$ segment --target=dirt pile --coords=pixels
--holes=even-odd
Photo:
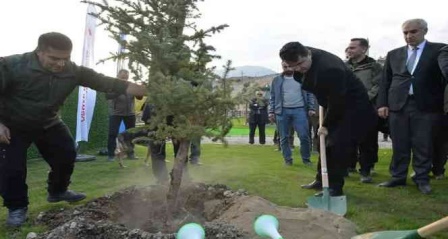
[[[176,231],[183,225],[190,222],[200,223],[205,229],[207,239],[221,239],[258,238],[253,231],[253,223],[256,217],[265,214],[273,214],[280,220],[280,232],[284,238],[325,239],[345,239],[355,235],[355,225],[346,219],[330,213],[316,210],[282,207],[277,206],[262,198],[255,196],[249,196],[244,190],[232,191],[225,185],[215,185],[193,184],[183,188],[180,193],[179,202],[173,217],[168,217],[167,210],[170,210],[165,203],[166,187],[161,186],[139,187],[128,188],[110,195],[99,198],[72,209],[62,209],[55,211],[43,212],[36,218],[36,223],[48,226],[50,230],[45,233],[38,235],[37,239],[54,239],[58,238],[81,239],[174,239]]]

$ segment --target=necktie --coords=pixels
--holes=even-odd
[[[414,47],[416,48],[413,48],[411,55],[408,60],[406,66],[408,71],[412,76],[413,72],[414,66],[416,60],[418,47]],[[410,87],[409,91],[409,95],[413,95],[414,94],[413,89],[412,81]]]
[[[408,72],[412,74],[413,73],[412,70],[413,70],[417,55],[417,51],[418,49],[416,46],[414,49],[413,47],[412,53],[408,60],[407,64],[406,64]]]

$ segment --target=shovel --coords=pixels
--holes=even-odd
[[[437,221],[416,230],[396,231],[384,231],[368,233],[352,237],[352,239],[420,239],[425,238],[435,233],[443,230],[448,228],[448,216]]]
[[[321,168],[323,195],[320,197],[317,196],[309,197],[307,201],[308,208],[314,208],[321,209],[343,216],[347,213],[347,207],[346,196],[330,196],[329,189],[328,173],[327,170],[326,154],[325,135],[320,134],[320,150]],[[319,124],[321,128],[322,126],[324,116],[323,107],[319,106]]]

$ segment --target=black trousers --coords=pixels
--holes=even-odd
[[[169,181],[169,177],[167,168],[166,163],[166,142],[164,141],[157,141],[151,140],[149,143],[151,154],[152,172],[158,182],[161,183]]]
[[[413,156],[412,165],[415,174],[413,178],[414,182],[418,184],[425,184],[429,183],[429,174],[431,170],[433,155],[433,138],[440,121],[441,114],[437,113],[420,111],[417,107],[415,100],[409,97],[408,101],[405,105],[402,110],[390,112],[389,120],[391,137],[393,141],[393,155],[390,167],[391,176],[395,179],[399,179],[406,180],[408,172],[409,165],[411,161],[411,151]]]
[[[116,138],[119,132],[120,125],[123,120],[126,129],[134,128],[135,126],[136,119],[135,115],[127,116],[122,116],[112,115],[110,116],[109,117],[109,125],[108,146],[108,153],[109,157],[114,157],[115,153],[116,145]],[[131,156],[133,153],[133,151],[131,151],[128,156]]]
[[[265,144],[266,140],[265,129],[266,123],[261,119],[262,115],[258,114],[253,115],[254,119],[249,122],[249,130],[250,128],[249,137],[249,143],[254,143],[255,132],[257,127],[258,127],[259,133],[259,143],[261,144]]]
[[[349,168],[355,168],[358,161],[360,165],[360,173],[365,176],[369,175],[371,170],[376,162],[378,162],[378,132],[376,128],[375,128],[368,132],[366,136],[359,144],[355,144],[350,155]]]
[[[291,124],[289,135],[288,141],[290,145],[291,148],[295,147],[294,146],[294,137],[295,131],[293,126]],[[278,144],[279,150],[280,148],[280,135],[278,129],[277,125],[275,130],[273,138],[274,144]],[[316,132],[317,134],[317,129]]]
[[[166,164],[166,141],[161,141],[151,140],[149,143],[151,154],[152,172],[156,179],[159,183],[163,183],[169,181],[169,177],[168,170]],[[177,140],[172,140],[173,145],[174,157],[176,157],[180,145]],[[188,168],[185,164],[184,171],[184,177],[188,177]],[[185,159],[186,164],[187,163],[188,159]]]
[[[48,163],[51,169],[48,175],[48,186],[47,191],[50,193],[57,193],[66,191],[70,183],[70,178],[73,172],[76,156],[75,143],[66,125],[62,122],[45,130],[39,130],[25,131],[18,129],[10,128],[11,134],[11,142],[9,145],[5,144],[0,144],[0,193],[4,201],[4,206],[11,209],[26,207],[29,203],[28,198],[28,187],[26,183],[27,171],[27,150],[32,143],[35,143],[44,160]]]
[[[434,153],[432,170],[431,170],[434,176],[435,175],[436,176],[445,174],[445,166],[447,162],[448,152],[448,143],[447,136],[446,134],[444,135],[439,135],[436,142],[435,143]]]
[[[353,152],[355,146],[365,141],[370,131],[376,130],[377,120],[377,115],[372,105],[372,109],[368,109],[364,112],[358,112],[347,109],[345,114],[338,124],[328,129],[329,134],[326,138],[327,172],[328,170],[329,187],[336,191],[342,191],[344,184],[344,176],[346,175],[351,153]],[[316,181],[322,181],[320,156],[317,168]],[[361,116],[357,116],[359,113]]]
[[[446,113],[442,118],[439,130],[437,130],[437,134],[435,135],[434,146],[434,153],[432,171],[433,175],[437,176],[439,175],[443,175],[445,172],[445,164],[447,163],[448,151],[448,116]]]
[[[358,144],[359,154],[360,174],[365,176],[370,175],[371,170],[374,166],[377,161],[378,163],[378,132],[376,127],[369,131],[364,139]]]
[[[344,134],[342,132],[345,130],[338,130],[338,135],[334,135],[338,138],[331,144],[327,143],[326,150],[326,157],[328,175],[329,183],[329,187],[337,191],[342,191],[345,182],[344,177],[346,174],[349,161],[349,157],[352,151],[354,150],[356,142],[352,140]],[[322,182],[321,165],[321,159],[319,154],[319,160],[317,166],[317,172],[315,180],[321,182]]]

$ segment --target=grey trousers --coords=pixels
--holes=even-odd
[[[391,135],[393,142],[393,155],[390,167],[390,172],[393,178],[406,180],[409,165],[411,161],[411,152],[412,154],[412,166],[415,173],[413,177],[413,181],[418,184],[429,184],[429,174],[431,170],[433,155],[433,137],[441,118],[441,114],[432,112],[426,112],[420,111],[417,107],[415,100],[409,97],[408,101],[400,111],[394,111],[390,112],[389,120]]]

